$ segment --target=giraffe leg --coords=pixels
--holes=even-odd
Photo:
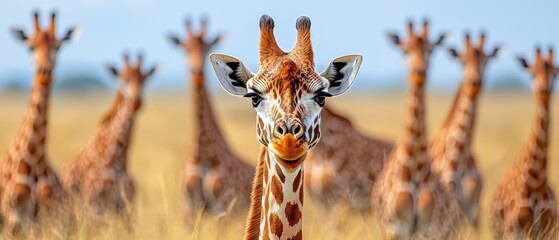
[[[11,199],[7,199],[8,201],[8,206],[4,205],[4,211],[6,215],[6,231],[9,235],[14,236],[20,233],[22,228],[22,224],[29,221],[31,217],[33,217],[35,213],[35,205],[32,198],[31,194],[31,190],[29,186],[22,184],[16,183],[13,190],[13,194]]]
[[[417,219],[417,229],[428,229],[430,226],[423,224],[428,224],[432,222],[432,218],[433,212],[435,205],[435,201],[433,193],[427,189],[421,189],[418,195],[417,210],[418,214]],[[449,222],[448,224],[453,224]],[[420,231],[422,230],[417,230]]]
[[[557,230],[557,217],[554,213],[554,210],[545,208],[540,211],[539,223],[540,221],[540,232],[538,235],[539,238],[546,239],[553,239],[557,238],[555,233]]]
[[[204,178],[202,186],[203,190],[203,195],[207,205],[206,207],[215,214],[219,214],[223,212],[227,209],[226,205],[222,204],[226,197],[223,190],[224,186],[223,181],[218,172],[211,170],[209,170]]]
[[[203,201],[203,197],[202,180],[199,176],[195,175],[190,177],[186,179],[185,190],[185,201],[186,203],[185,208],[187,219],[187,224],[191,225],[196,218],[197,213],[205,208]]]
[[[462,197],[461,206],[464,213],[467,217],[470,222],[475,229],[478,229],[479,221],[479,204],[481,188],[481,183],[477,177],[471,176],[465,176],[462,180]]]
[[[521,236],[526,234],[530,232],[530,231],[534,225],[534,213],[532,209],[528,207],[520,207],[517,214],[517,218],[515,219],[517,222],[518,229],[517,230],[517,236]]]
[[[414,205],[413,196],[408,192],[401,192],[397,194],[395,203],[396,213],[397,218],[400,226],[399,233],[389,234],[389,238],[394,239],[398,239],[397,235],[398,236],[407,236],[411,237],[411,236],[415,231],[416,225],[416,221],[414,211]]]

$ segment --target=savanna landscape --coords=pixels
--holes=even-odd
[[[245,216],[200,217],[192,229],[186,228],[182,208],[181,173],[184,167],[185,156],[189,150],[192,118],[190,114],[189,95],[185,92],[155,93],[148,92],[144,99],[144,105],[138,116],[130,152],[129,168],[137,186],[137,198],[133,206],[135,217],[131,225],[131,231],[120,222],[108,218],[109,224],[93,235],[95,239],[240,239],[244,233]],[[466,229],[461,235],[466,239],[491,239],[488,209],[489,201],[496,186],[517,159],[527,141],[534,117],[534,99],[529,90],[517,92],[505,92],[487,91],[482,93],[473,150],[477,153],[479,167],[484,177],[485,187],[482,194],[482,213],[480,233]],[[49,117],[48,153],[56,170],[84,144],[93,132],[101,115],[113,100],[110,92],[93,92],[85,94],[58,93],[54,91]],[[355,90],[342,97],[326,100],[328,104],[349,117],[358,129],[369,135],[395,139],[401,134],[404,117],[405,92],[381,93],[376,91],[368,92]],[[304,216],[305,239],[378,239],[381,235],[378,225],[370,214],[355,214],[341,206],[335,209],[325,209],[309,196],[305,201]],[[225,135],[234,151],[255,165],[259,146],[255,136],[255,112],[247,106],[251,102],[214,91],[212,95],[215,111]],[[24,114],[27,98],[26,94],[3,93],[0,97],[1,126],[0,149],[6,149],[11,139],[15,135]],[[439,128],[445,118],[453,99],[451,93],[429,93],[427,105],[428,130],[431,136]],[[558,135],[552,134],[549,156],[549,176],[555,190],[559,184],[557,159],[559,158]],[[62,233],[56,228],[43,227],[36,236],[40,239],[64,239],[70,236],[80,239],[89,239],[91,236],[80,230],[86,228],[82,225],[76,232]],[[559,118],[559,112],[555,111],[552,117],[552,132],[556,134],[554,120]],[[555,97],[551,106],[558,106],[559,99]]]
[[[559,110],[559,96],[553,93],[559,74],[553,42],[557,38],[544,22],[553,22],[556,3],[548,2],[546,9],[532,3],[503,3],[475,0],[466,3],[400,2],[364,2],[352,0],[334,6],[294,1],[227,4],[183,1],[162,2],[150,0],[86,0],[71,2],[34,3],[23,1],[1,9],[0,30],[7,29],[12,39],[0,34],[0,69],[0,175],[0,239],[284,239],[490,239],[553,239],[559,236],[559,216],[555,194],[559,189]],[[521,19],[516,14],[529,12],[538,12],[538,17]]]

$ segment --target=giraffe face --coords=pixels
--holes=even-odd
[[[553,50],[550,48],[546,59],[543,57],[540,49],[538,48],[535,54],[535,59],[533,64],[529,65],[527,61],[523,58],[518,58],[520,65],[529,71],[533,76],[533,86],[534,94],[537,100],[543,103],[548,103],[552,92],[554,83],[559,71],[559,69],[554,63],[553,54]]]
[[[32,36],[27,36],[23,30],[15,28],[11,32],[20,40],[26,44],[33,53],[34,57],[34,63],[38,72],[41,73],[50,73],[54,67],[57,52],[64,43],[72,39],[75,35],[75,29],[71,28],[62,38],[56,38],[55,23],[56,14],[51,14],[51,22],[47,30],[41,30],[39,23],[39,19],[38,13],[34,13],[34,25],[35,31]]]
[[[207,24],[207,20],[202,18],[199,32],[194,32],[190,19],[188,19],[185,24],[187,32],[187,36],[184,40],[180,40],[176,35],[170,35],[169,38],[172,43],[184,49],[189,56],[188,59],[191,70],[195,72],[203,72],[205,64],[205,58],[211,48],[215,46],[221,39],[221,35],[217,35],[217,36],[210,40],[206,40]]]
[[[429,42],[428,31],[428,22],[424,21],[421,34],[415,34],[413,30],[413,23],[409,22],[407,31],[408,33],[408,40],[401,40],[397,34],[391,32],[389,35],[390,40],[402,50],[407,56],[408,67],[409,67],[411,74],[424,76],[429,65],[429,59],[434,49],[438,46],[442,44],[445,38],[443,33],[436,42]],[[424,80],[424,78],[413,78],[413,84],[422,85]]]
[[[483,76],[488,62],[497,56],[500,50],[500,47],[495,47],[488,55],[484,51],[485,34],[481,34],[478,45],[475,45],[471,42],[469,34],[466,34],[465,39],[465,44],[466,46],[464,52],[460,54],[457,50],[450,48],[449,51],[450,55],[462,63],[465,70],[464,82],[467,92],[471,95],[477,95],[481,89],[483,84]]]
[[[135,110],[139,109],[141,106],[142,89],[148,77],[150,77],[156,70],[155,66],[146,72],[142,72],[142,56],[139,54],[137,64],[133,65],[130,64],[129,58],[126,54],[124,58],[125,66],[121,71],[118,71],[116,67],[112,66],[108,67],[109,71],[119,80],[119,85],[118,89],[120,93],[125,101],[131,103]]]
[[[307,46],[301,46],[301,34],[311,33],[305,28],[310,28],[310,20],[303,16],[296,22],[299,34],[297,46],[288,53],[281,51],[274,42],[262,42],[271,40],[266,34],[270,34],[273,27],[273,20],[267,16],[263,16],[260,24],[263,34],[261,44],[261,61],[260,68],[257,74],[251,73],[239,59],[223,54],[210,54],[210,60],[220,82],[226,91],[234,95],[250,98],[252,107],[257,111],[257,137],[259,142],[273,152],[282,165],[289,168],[297,167],[304,159],[308,150],[318,143],[320,136],[320,112],[325,103],[325,98],[340,95],[346,91],[352,85],[362,60],[361,55],[350,55],[339,57],[333,60],[324,73],[318,74],[314,69],[314,62],[302,53],[312,54],[309,36]]]
[[[274,151],[280,158],[293,161],[302,157],[308,149],[314,146],[320,138],[320,112],[325,103],[325,98],[332,95],[327,91],[329,82],[316,73],[305,71],[297,66],[293,61],[288,59],[278,63],[277,74],[272,75],[267,73],[258,74],[247,82],[247,92],[244,96],[251,98],[252,105],[257,112],[257,137],[260,143]]]

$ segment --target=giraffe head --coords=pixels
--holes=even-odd
[[[181,41],[176,35],[170,35],[169,38],[171,42],[180,47],[184,49],[189,56],[188,60],[192,72],[197,73],[202,73],[204,69],[206,56],[211,48],[215,46],[223,36],[219,35],[208,40],[206,36],[207,28],[207,19],[203,18],[201,21],[200,29],[196,34],[192,28],[192,22],[189,18],[185,22],[185,24],[187,35],[185,39]]]
[[[545,103],[549,102],[550,97],[552,92],[554,82],[559,72],[559,68],[554,64],[553,57],[553,49],[550,47],[546,59],[542,54],[540,48],[536,48],[535,57],[533,64],[528,64],[527,60],[521,57],[518,58],[519,63],[533,75],[533,82],[534,93],[538,101]]]
[[[124,68],[119,71],[115,66],[111,65],[108,66],[108,69],[112,75],[114,75],[119,81],[119,95],[124,101],[129,103],[133,106],[134,110],[140,109],[141,104],[142,89],[147,78],[151,76],[155,72],[157,68],[154,66],[147,71],[142,71],[143,56],[139,53],[136,64],[131,64],[129,57],[126,53],[124,56]]]
[[[463,53],[459,53],[456,49],[452,48],[449,49],[449,53],[463,64],[465,70],[464,73],[465,87],[468,94],[473,95],[478,94],[482,87],[483,81],[482,81],[486,66],[489,61],[497,56],[500,50],[500,47],[495,47],[490,53],[486,53],[484,49],[485,39],[485,34],[481,33],[478,44],[474,45],[471,40],[469,34],[465,34],[465,48]]]
[[[419,34],[414,33],[413,22],[408,22],[407,30],[408,38],[407,40],[402,40],[396,33],[389,33],[388,35],[391,41],[400,48],[407,56],[410,73],[415,76],[425,76],[428,68],[430,56],[435,48],[436,47],[442,44],[445,38],[445,34],[441,34],[435,42],[429,42],[429,25],[427,20],[424,20],[421,33]],[[424,77],[414,78],[410,78],[413,82],[411,83],[418,85],[423,85],[425,79]]]
[[[257,73],[253,73],[237,58],[222,54],[211,54],[210,58],[212,65],[221,84],[225,90],[234,95],[250,98],[252,102],[252,106],[257,112],[257,137],[260,143],[272,151],[283,166],[290,168],[298,166],[305,158],[308,149],[312,148],[320,140],[320,112],[325,103],[325,98],[340,95],[349,89],[353,83],[362,61],[362,55],[348,55],[340,57],[334,59],[322,74],[317,73],[314,67],[313,50],[311,45],[310,32],[311,20],[307,17],[299,17],[296,22],[297,36],[297,41],[292,51],[284,52],[278,47],[273,33],[274,23],[273,19],[267,15],[263,15],[260,20],[261,39],[260,44],[260,67]]]
[[[50,74],[55,64],[56,55],[61,46],[73,38],[76,34],[75,28],[70,28],[62,38],[57,38],[56,33],[56,13],[52,12],[51,16],[50,23],[47,29],[43,30],[41,28],[39,20],[39,15],[36,11],[34,14],[34,33],[29,37],[22,29],[14,28],[11,30],[15,37],[25,43],[33,53],[36,70],[39,74]]]

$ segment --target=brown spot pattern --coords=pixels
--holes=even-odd
[[[286,204],[285,211],[286,217],[288,221],[289,226],[293,226],[299,222],[302,216],[302,214],[297,204],[289,202],[289,203]]]
[[[269,226],[272,233],[273,234],[279,237],[281,237],[283,232],[283,224],[281,221],[281,220],[276,214],[272,213],[269,217]]]
[[[271,185],[271,191],[273,195],[277,202],[277,204],[281,204],[283,201],[283,193],[282,186],[277,176],[273,176],[272,178]]]
[[[293,192],[296,192],[299,187],[301,180],[302,175],[302,171],[299,171],[293,182]]]
[[[301,240],[303,239],[302,235],[302,231],[300,230],[299,230],[296,235],[295,235],[291,238],[287,239],[290,240]]]
[[[284,183],[285,183],[285,176],[283,172],[282,171],[281,167],[277,164],[275,164],[276,171],[279,177],[281,182]]]

